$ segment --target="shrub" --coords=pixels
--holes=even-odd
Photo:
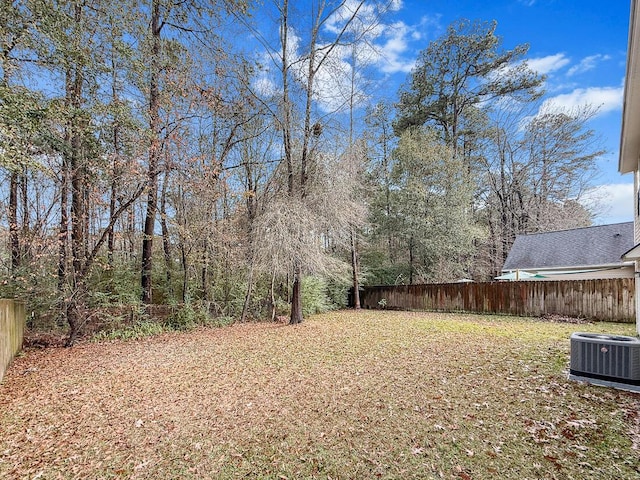
[[[302,296],[303,315],[310,315],[318,313],[322,313],[332,309],[332,305],[331,301],[327,295],[327,281],[323,278],[311,276],[308,276],[303,279],[301,292]]]
[[[327,296],[333,309],[341,309],[347,307],[349,289],[350,290],[353,286],[351,279],[347,275],[342,277],[330,279],[327,283]]]
[[[166,328],[161,324],[147,320],[142,320],[134,324],[126,327],[107,331],[101,331],[94,335],[92,339],[93,341],[118,340],[134,340],[162,333],[166,331]]]
[[[188,301],[173,310],[175,311],[169,316],[165,322],[165,326],[172,330],[183,331],[188,330],[200,325],[208,325],[211,320],[209,313],[203,304]]]

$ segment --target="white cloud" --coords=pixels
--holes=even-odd
[[[585,106],[591,106],[598,109],[597,114],[600,115],[613,111],[622,109],[623,99],[623,87],[591,87],[587,88],[577,88],[571,92],[555,96],[544,101],[540,111],[552,111],[556,110],[571,111],[578,109]]]
[[[375,47],[378,52],[378,58],[377,63],[381,71],[386,74],[391,74],[400,72],[409,73],[415,65],[415,59],[409,59],[404,56],[409,47],[409,43],[408,39],[414,40],[420,34],[415,29],[407,25],[403,22],[396,22],[388,27],[380,45]]]
[[[363,20],[370,18],[374,13],[374,7],[370,4],[365,4],[360,1],[354,0],[346,0],[327,20],[324,24],[324,29],[331,33],[336,34],[341,32],[346,22],[353,17],[354,17],[347,31],[352,31],[356,29],[358,25],[361,25]]]
[[[632,221],[634,216],[634,195],[632,183],[618,183],[614,184],[604,184],[595,187],[586,194],[580,202],[596,214],[595,223],[600,224],[606,224]]]
[[[317,71],[315,78],[314,98],[318,103],[319,107],[326,112],[337,111],[346,108],[349,104],[349,99],[353,94],[355,107],[361,105],[365,101],[367,97],[362,87],[365,82],[361,75],[357,72],[354,72],[348,54],[336,49],[335,54],[330,56],[325,63],[322,68]],[[306,61],[302,63],[307,68],[309,62]]]
[[[586,72],[595,68],[599,62],[609,60],[612,58],[608,55],[597,54],[595,55],[587,56],[580,61],[580,63],[570,68],[567,72],[567,76],[571,76],[582,73]]]
[[[347,31],[348,35],[352,38],[358,38],[358,60],[361,66],[374,66],[382,73],[386,75],[411,72],[416,62],[415,55],[416,45],[423,47],[425,32],[434,32],[441,29],[440,20],[440,15],[420,17],[416,24],[409,24],[401,20],[388,23],[382,21],[388,13],[397,12],[404,8],[403,0],[378,0],[367,2],[361,5],[359,0],[345,0],[344,4],[329,18],[324,27],[325,31],[335,34],[341,31],[346,21],[353,17],[355,11],[359,8]]]
[[[322,41],[332,42],[343,29],[346,22],[350,21],[340,44],[333,47],[330,54],[316,74],[314,80],[314,99],[321,110],[328,112],[339,110],[348,105],[351,95],[355,96],[357,106],[362,105],[368,96],[366,92],[373,84],[366,78],[376,78],[378,75],[369,75],[372,68],[384,76],[409,73],[415,65],[415,44],[423,39],[424,32],[432,28],[439,28],[439,17],[421,17],[416,25],[410,25],[400,21],[389,23],[382,22],[384,12],[394,12],[403,8],[403,0],[386,0],[368,1],[363,3],[359,0],[346,0],[324,22],[318,46],[320,52],[324,52]],[[306,83],[309,64],[305,52],[304,40],[294,27],[290,27],[288,37],[289,42],[287,54],[288,62],[293,64],[292,73],[298,82]],[[252,82],[255,89],[265,95],[277,91],[277,83],[272,78],[278,74],[268,67]],[[261,64],[277,63],[277,59],[263,57]]]
[[[269,77],[268,73],[265,72],[257,77],[252,83],[252,86],[255,92],[264,97],[269,97],[274,96],[278,89],[274,81]]]
[[[352,34],[360,35],[370,29],[372,25],[377,25],[382,14],[394,11],[398,11],[402,6],[402,0],[393,0],[390,2],[362,2],[362,0],[345,0],[330,16],[326,21],[323,26],[325,30],[333,34],[341,33],[347,21],[351,21],[348,26],[346,32]]]
[[[527,59],[526,62],[530,69],[542,75],[548,74],[556,71],[566,66],[570,61],[562,52],[557,54],[538,58]]]
[[[410,44],[422,38],[422,29],[435,21],[427,17],[421,18],[418,25],[413,26],[400,21],[389,24],[380,22],[382,12],[396,11],[403,7],[402,0],[393,0],[389,2],[374,2],[362,5],[349,30],[349,36],[360,39],[353,45],[341,45],[334,48],[330,56],[316,75],[314,97],[321,109],[327,112],[337,110],[349,104],[348,99],[353,94],[356,100],[356,105],[362,105],[367,98],[365,91],[368,83],[366,70],[372,68],[385,75],[391,75],[397,73],[409,73],[415,65],[415,57],[406,55],[410,50]],[[343,27],[345,21],[352,17],[359,3],[354,0],[347,0],[342,8],[335,12],[325,26],[325,31],[334,35]],[[308,62],[302,62],[303,69],[307,68]]]
[[[401,21],[390,24],[382,23],[381,19],[385,13],[399,11],[403,6],[402,0],[372,2],[361,4],[359,0],[346,0],[342,6],[334,12],[324,25],[324,30],[335,35],[342,31],[345,23],[352,19],[347,31],[347,36],[359,39],[357,57],[361,65],[375,65],[383,74],[406,73],[410,72],[415,63],[415,58],[406,58],[405,54],[409,49],[409,43],[419,41],[422,37],[421,29],[430,21],[423,17],[417,26],[411,26]]]

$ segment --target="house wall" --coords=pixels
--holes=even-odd
[[[623,174],[634,172],[634,239],[637,246],[640,242],[640,190],[640,179],[639,175],[640,167],[640,91],[638,79],[640,79],[640,9],[636,0],[631,0],[627,57],[627,62],[624,86],[622,125],[619,164],[619,172]],[[640,258],[636,262],[635,286],[636,298],[640,298]],[[635,304],[636,318],[636,328],[640,335],[640,300]]]
[[[640,170],[640,158],[638,168],[634,173],[634,245],[640,244]]]
[[[634,172],[634,244],[636,245],[640,244],[640,158],[638,158],[636,168]],[[640,299],[640,260],[635,260],[635,298]],[[636,299],[635,304],[636,328],[637,333],[640,335],[640,301]]]
[[[544,278],[535,278],[527,279],[525,280],[544,281],[576,280],[598,279],[617,278],[634,278],[634,265],[630,265],[619,268],[613,268],[587,272],[566,274],[558,273],[560,274],[549,275]]]

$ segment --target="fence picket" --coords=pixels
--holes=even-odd
[[[634,278],[611,278],[603,279],[556,281],[531,281],[467,283],[382,286],[362,287],[360,298],[363,308],[375,309],[383,308],[409,310],[418,309],[454,312],[459,311],[534,316],[552,314],[598,320],[631,323],[635,322]]]

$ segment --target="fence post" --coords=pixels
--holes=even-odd
[[[0,381],[2,381],[5,372],[8,366],[16,354],[21,350],[23,341],[26,321],[25,306],[23,302],[6,299],[0,299]]]

